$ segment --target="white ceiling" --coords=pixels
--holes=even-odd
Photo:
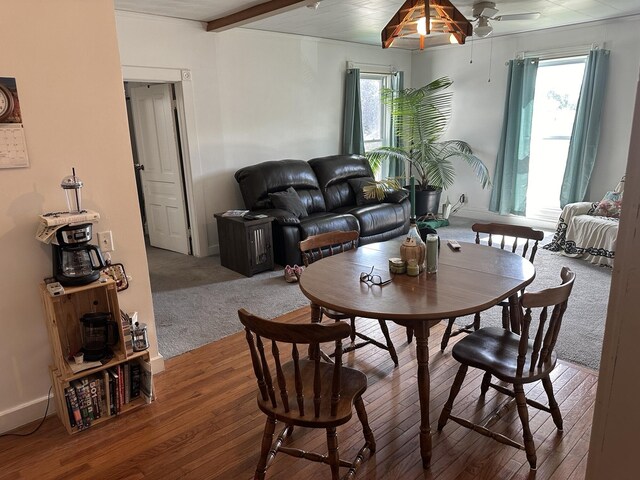
[[[244,25],[242,28],[246,28],[302,35],[374,45],[381,45],[380,34],[382,30],[405,0],[322,0],[317,9],[307,8],[301,2],[301,7]],[[494,29],[492,36],[503,35],[619,17],[640,14],[640,0],[495,0],[499,15],[534,12],[541,12],[541,17],[536,20],[491,22]],[[206,22],[264,2],[266,0],[114,0],[116,10],[144,13]],[[468,18],[472,19],[472,6],[479,0],[452,0],[453,4]],[[417,41],[395,41],[394,47],[417,49]],[[434,37],[433,43],[443,43],[442,38]]]

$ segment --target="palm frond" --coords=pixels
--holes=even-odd
[[[480,159],[474,155],[470,146],[466,142],[459,140],[439,141],[449,125],[452,111],[452,92],[446,91],[453,83],[449,77],[441,77],[420,88],[409,88],[398,91],[384,89],[382,93],[382,101],[390,107],[395,131],[401,141],[401,148],[382,147],[366,154],[370,162],[378,167],[383,159],[397,158],[411,163],[421,189],[429,185],[446,188],[453,184],[455,177],[455,171],[452,159],[461,158],[469,164],[484,188],[491,185],[488,169]]]

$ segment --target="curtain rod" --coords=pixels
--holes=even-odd
[[[388,73],[395,74],[398,70],[395,66],[391,65],[368,64],[364,63],[360,63],[351,61],[347,61],[347,69],[357,68],[366,73]]]
[[[602,48],[599,44],[595,43],[580,45],[566,47],[562,47],[544,50],[521,51],[516,56],[517,60],[528,57],[537,57],[542,60],[558,58],[568,56],[586,55],[591,50]]]

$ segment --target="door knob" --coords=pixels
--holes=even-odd
[[[138,163],[134,164],[134,166],[135,170],[140,171],[145,169],[144,165],[142,164],[136,164]]]

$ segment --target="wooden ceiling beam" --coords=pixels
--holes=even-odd
[[[254,21],[272,16],[302,6],[299,4],[307,4],[309,0],[270,0],[265,2],[225,16],[212,20],[208,22],[206,30],[218,32],[240,26]]]

